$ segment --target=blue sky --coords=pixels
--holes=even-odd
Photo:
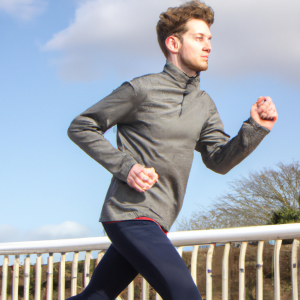
[[[161,71],[165,62],[156,41],[155,28],[159,13],[182,2],[178,0],[154,0],[150,1],[128,0],[105,1],[101,0],[0,0],[0,27],[1,133],[1,204],[0,242],[97,236],[104,234],[98,219],[111,175],[70,141],[67,136],[67,128],[74,117],[104,97],[123,82],[144,74]],[[227,133],[234,137],[243,123],[249,116],[251,106],[259,96],[271,96],[278,109],[279,119],[274,128],[252,155],[225,176],[218,175],[205,168],[198,152],[195,156],[184,204],[179,219],[190,216],[200,205],[209,206],[215,198],[227,190],[229,182],[247,174],[250,170],[255,171],[274,166],[279,162],[289,163],[300,158],[299,148],[300,74],[300,4],[299,0],[278,0],[236,1],[206,0],[207,4],[212,6],[215,12],[215,23],[211,28],[213,39],[208,71],[201,74],[201,89],[206,90],[215,101]],[[105,135],[115,145],[115,132],[111,129]]]

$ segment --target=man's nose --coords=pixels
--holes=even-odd
[[[211,47],[212,49],[210,40],[207,40],[204,46],[204,49],[203,50],[208,52],[209,54],[211,51]]]

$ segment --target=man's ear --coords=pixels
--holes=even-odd
[[[175,54],[177,54],[180,48],[181,44],[180,39],[179,41],[178,37],[172,35],[167,38],[165,43],[167,48],[170,52],[170,53]]]

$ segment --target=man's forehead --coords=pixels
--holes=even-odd
[[[191,20],[189,20],[186,24],[186,28],[187,28],[189,33],[193,35],[200,35],[207,36],[211,36],[210,27],[203,20],[193,19]]]

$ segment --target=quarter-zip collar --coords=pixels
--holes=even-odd
[[[167,60],[165,65],[164,68],[163,72],[167,73],[168,75],[174,79],[181,88],[185,89],[189,88],[190,89],[191,87],[199,89],[200,87],[200,78],[199,73],[195,76],[189,76],[176,66],[174,64]]]

